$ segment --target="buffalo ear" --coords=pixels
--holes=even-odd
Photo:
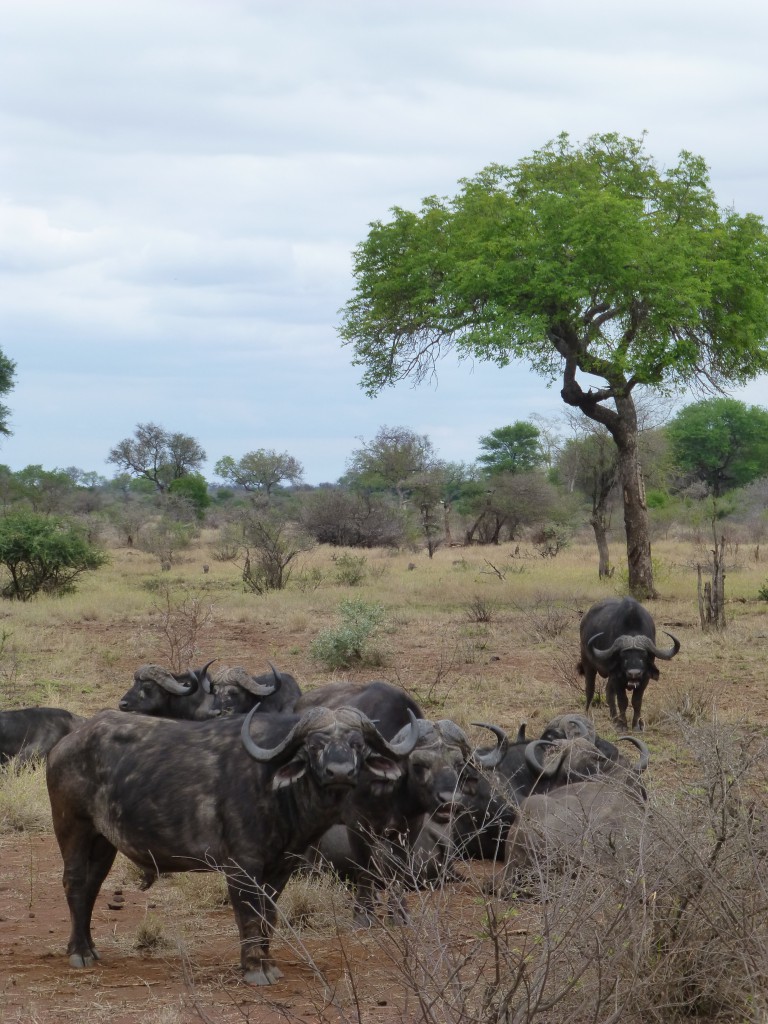
[[[272,788],[275,790],[286,787],[294,783],[304,776],[307,770],[307,763],[301,760],[295,759],[279,767],[272,777]]]
[[[403,773],[402,767],[395,761],[380,755],[374,755],[366,759],[366,768],[376,777],[394,781],[400,778]]]
[[[654,663],[649,670],[649,677],[655,680],[659,679],[660,675],[658,667]]]

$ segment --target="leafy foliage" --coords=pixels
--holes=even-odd
[[[40,515],[27,511],[16,511],[0,518],[0,564],[6,569],[7,577],[0,588],[0,595],[6,598],[26,601],[40,593],[58,596],[74,591],[76,582],[85,572],[92,571],[104,564],[107,558],[105,553],[88,543],[77,526],[61,518]]]
[[[216,475],[237,487],[241,487],[247,491],[262,491],[269,496],[274,487],[284,479],[294,483],[300,481],[303,474],[303,468],[300,462],[288,453],[264,449],[259,449],[247,453],[238,461],[226,455],[216,462],[214,469]]]
[[[534,424],[524,421],[517,421],[513,424],[494,429],[491,433],[480,438],[480,446],[483,452],[478,458],[478,462],[491,474],[503,472],[513,473],[530,471],[540,466],[543,460],[543,453],[540,441],[540,431]]]
[[[727,490],[745,485],[762,476],[768,475],[768,411],[758,406],[749,406],[733,398],[716,398],[685,406],[667,427],[675,459],[680,470],[705,483],[713,497],[719,497]]]
[[[348,600],[340,603],[341,626],[321,631],[312,643],[310,650],[313,658],[331,670],[351,667],[353,665],[376,665],[381,663],[381,656],[378,650],[372,645],[385,620],[385,611],[382,605],[367,603],[361,600]]]

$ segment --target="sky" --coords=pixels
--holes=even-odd
[[[458,181],[493,163],[513,164],[565,130],[576,143],[597,132],[647,133],[646,148],[663,167],[685,149],[704,156],[719,203],[768,218],[768,6],[749,0],[621,0],[460,0],[0,0],[0,349],[16,363],[16,388],[6,397],[13,435],[0,444],[0,460],[16,470],[35,463],[50,469],[74,466],[112,477],[108,451],[147,420],[196,437],[209,455],[203,471],[212,481],[215,461],[261,448],[286,451],[303,463],[306,483],[333,482],[344,473],[350,453],[388,424],[428,435],[441,459],[472,463],[482,434],[533,414],[556,420],[564,413],[559,391],[519,362],[507,368],[442,360],[436,385],[402,383],[370,399],[359,386],[362,371],[338,337],[339,311],[354,291],[351,251],[394,205],[416,210],[425,195],[455,195]],[[762,377],[734,396],[768,406],[768,381]]]

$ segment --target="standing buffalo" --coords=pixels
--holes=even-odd
[[[270,663],[271,672],[252,677],[243,667],[221,669],[214,674],[212,681],[213,696],[212,709],[215,714],[246,714],[257,704],[259,713],[292,713],[301,692],[298,684],[292,675],[280,672]]]
[[[121,711],[165,718],[189,720],[204,720],[213,716],[212,708],[213,698],[211,684],[207,671],[213,660],[201,668],[176,674],[158,665],[143,665],[136,670],[132,687],[122,696],[118,706]]]
[[[90,967],[98,957],[90,931],[94,902],[119,850],[147,873],[223,870],[241,939],[241,963],[246,983],[266,986],[282,975],[269,956],[269,939],[276,912],[275,903],[296,864],[296,858],[341,816],[342,810],[363,766],[373,776],[393,780],[419,737],[415,722],[400,744],[387,743],[367,716],[346,707],[335,712],[319,706],[300,716],[270,715],[203,722],[177,722],[104,711],[60,742],[49,755],[47,778],[55,832],[64,862],[63,882],[72,921],[67,952],[72,967]]]
[[[409,724],[411,715],[419,719],[424,718],[423,709],[401,688],[379,680],[363,684],[349,682],[329,683],[304,693],[296,702],[295,711],[299,713],[311,707],[322,706],[333,708],[348,706],[354,707],[376,722],[380,732],[389,740],[404,726]]]
[[[585,614],[580,625],[581,659],[577,668],[585,676],[586,706],[588,711],[594,697],[596,674],[607,678],[606,693],[611,718],[622,730],[627,728],[628,691],[630,691],[633,711],[632,729],[642,730],[645,726],[641,716],[643,695],[650,678],[658,679],[659,673],[654,658],[669,660],[679,652],[680,642],[667,632],[673,643],[672,647],[661,649],[655,643],[656,631],[654,621],[649,612],[632,597],[606,599],[594,605]]]
[[[24,761],[44,756],[61,738],[80,726],[87,719],[63,709],[44,707],[34,707],[24,709],[0,711],[0,766],[13,758]]]

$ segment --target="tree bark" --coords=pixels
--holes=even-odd
[[[609,547],[607,537],[607,524],[605,515],[597,511],[593,511],[590,521],[594,532],[598,551],[599,561],[598,570],[600,579],[609,578],[612,574],[610,563]]]
[[[627,550],[628,582],[630,593],[640,601],[659,596],[654,585],[647,509],[644,486],[638,458],[637,436],[638,430],[636,409],[631,393],[633,383],[619,379],[609,379],[609,387],[599,391],[584,391],[576,380],[577,361],[573,350],[562,348],[566,361],[561,395],[566,404],[577,407],[589,418],[604,425],[611,435],[617,447],[618,455],[618,474],[622,489]],[[612,399],[615,405],[615,410],[600,403]]]

